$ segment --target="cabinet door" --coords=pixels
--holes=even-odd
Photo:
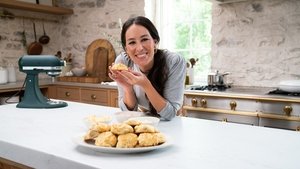
[[[57,99],[67,100],[72,101],[80,101],[80,89],[76,87],[64,87],[58,86],[56,91],[57,97]]]
[[[32,169],[32,168],[19,163],[14,162],[0,157],[0,169]]]
[[[109,91],[110,95],[110,106],[113,107],[119,107],[118,102],[118,91],[116,90],[111,90]]]
[[[85,103],[95,104],[107,106],[109,105],[108,100],[108,90],[106,89],[98,89],[82,88],[81,91],[81,101]]]
[[[57,99],[56,86],[50,86],[49,85],[47,94],[48,98]]]
[[[300,115],[300,105],[299,103],[284,101],[286,102],[276,101],[261,101],[260,106],[260,112],[272,114],[278,115],[289,116],[294,116],[299,117]]]

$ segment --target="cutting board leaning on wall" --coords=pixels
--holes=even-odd
[[[97,83],[113,81],[108,76],[109,71],[108,67],[114,62],[116,55],[114,49],[112,45],[108,40],[102,39],[97,39],[92,42],[88,47],[86,53],[85,60],[86,64],[85,66],[87,73],[87,75],[82,77],[70,76],[66,76],[58,77],[58,81],[72,82],[91,83]]]
[[[86,61],[86,67],[87,73],[89,77],[94,77],[99,78],[99,82],[106,81],[112,81],[109,77],[108,75],[109,71],[108,67],[114,62],[116,55],[113,47],[111,43],[107,40],[102,39],[98,39],[96,40],[95,40],[88,46],[85,59]]]

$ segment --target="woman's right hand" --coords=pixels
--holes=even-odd
[[[118,83],[118,85],[122,86],[122,88],[126,90],[126,88],[132,88],[133,84],[132,86],[131,84],[127,82],[127,79],[123,77],[120,73],[122,71],[128,71],[126,70],[112,70],[112,66],[109,66],[109,71],[110,69],[109,76],[110,78]]]

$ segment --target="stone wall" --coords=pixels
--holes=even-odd
[[[276,87],[281,80],[300,79],[300,47],[299,43],[300,35],[300,0],[249,0],[245,2],[219,5],[213,4],[212,46],[212,70],[219,70],[222,72],[229,72],[232,74],[227,78],[235,84],[233,85],[248,86],[263,86]]]
[[[212,62],[211,69],[223,72],[230,72],[228,79],[236,85],[245,86],[267,86],[272,87],[277,85],[281,80],[296,79],[300,79],[300,48],[299,44],[300,34],[300,0],[249,0],[245,2],[220,5],[213,4],[212,46]],[[140,15],[144,15],[144,0],[56,0],[59,6],[71,8],[75,11],[73,15],[61,16],[17,10],[7,9],[10,12],[16,15],[23,15],[58,20],[58,23],[45,21],[46,32],[51,38],[50,43],[44,46],[43,54],[54,54],[58,51],[62,51],[63,57],[70,53],[74,56],[73,65],[84,65],[87,46],[94,40],[100,38],[109,39],[115,48],[117,54],[122,50],[118,41],[120,29],[119,19],[123,21],[132,16]],[[19,18],[14,19],[0,18],[0,67],[11,62],[17,67],[17,61],[19,57],[26,53],[26,48],[22,44],[21,32],[23,31],[23,20]],[[27,39],[27,45],[34,41],[32,22],[25,19],[24,22]],[[42,21],[36,21],[38,37],[42,36]],[[23,80],[25,75],[22,73],[17,73],[17,80]]]
[[[50,54],[55,55],[57,51],[61,51],[64,58],[70,53],[73,55],[73,66],[85,66],[85,53],[88,45],[93,41],[100,38],[103,39],[109,39],[113,45],[117,55],[122,49],[118,41],[120,38],[120,21],[122,22],[133,16],[144,15],[144,1],[138,0],[56,0],[58,6],[70,8],[74,9],[74,14],[64,16],[47,14],[6,8],[6,9],[0,7],[0,11],[5,10],[17,16],[23,16],[49,19],[44,21],[45,28],[47,35],[51,37],[49,44],[43,45],[43,50],[42,54]],[[22,43],[22,33],[25,29],[26,35],[27,45],[34,41],[33,28],[32,20],[36,23],[37,37],[38,38],[43,35],[42,20],[34,20],[18,18],[0,18],[0,66],[5,66],[8,64],[13,64],[17,70],[18,68],[17,62],[21,55],[27,54],[27,48]],[[17,71],[17,80],[22,81],[24,80],[25,74]],[[41,73],[40,78],[50,78],[42,74]],[[49,20],[59,21],[58,22],[48,21]],[[23,20],[24,22],[24,29],[23,27]]]

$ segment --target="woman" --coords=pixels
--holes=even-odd
[[[117,82],[119,94],[119,107],[124,111],[128,110],[133,111],[141,110],[155,116],[159,117],[163,120],[171,120],[176,114],[181,107],[183,102],[184,82],[185,78],[186,64],[185,60],[177,54],[165,50],[157,49],[157,46],[160,40],[157,30],[150,20],[141,16],[131,18],[125,22],[122,28],[121,37],[122,46],[125,51],[116,58],[115,63],[122,63],[129,67],[128,71],[126,70],[118,71],[110,69],[110,78]]]

